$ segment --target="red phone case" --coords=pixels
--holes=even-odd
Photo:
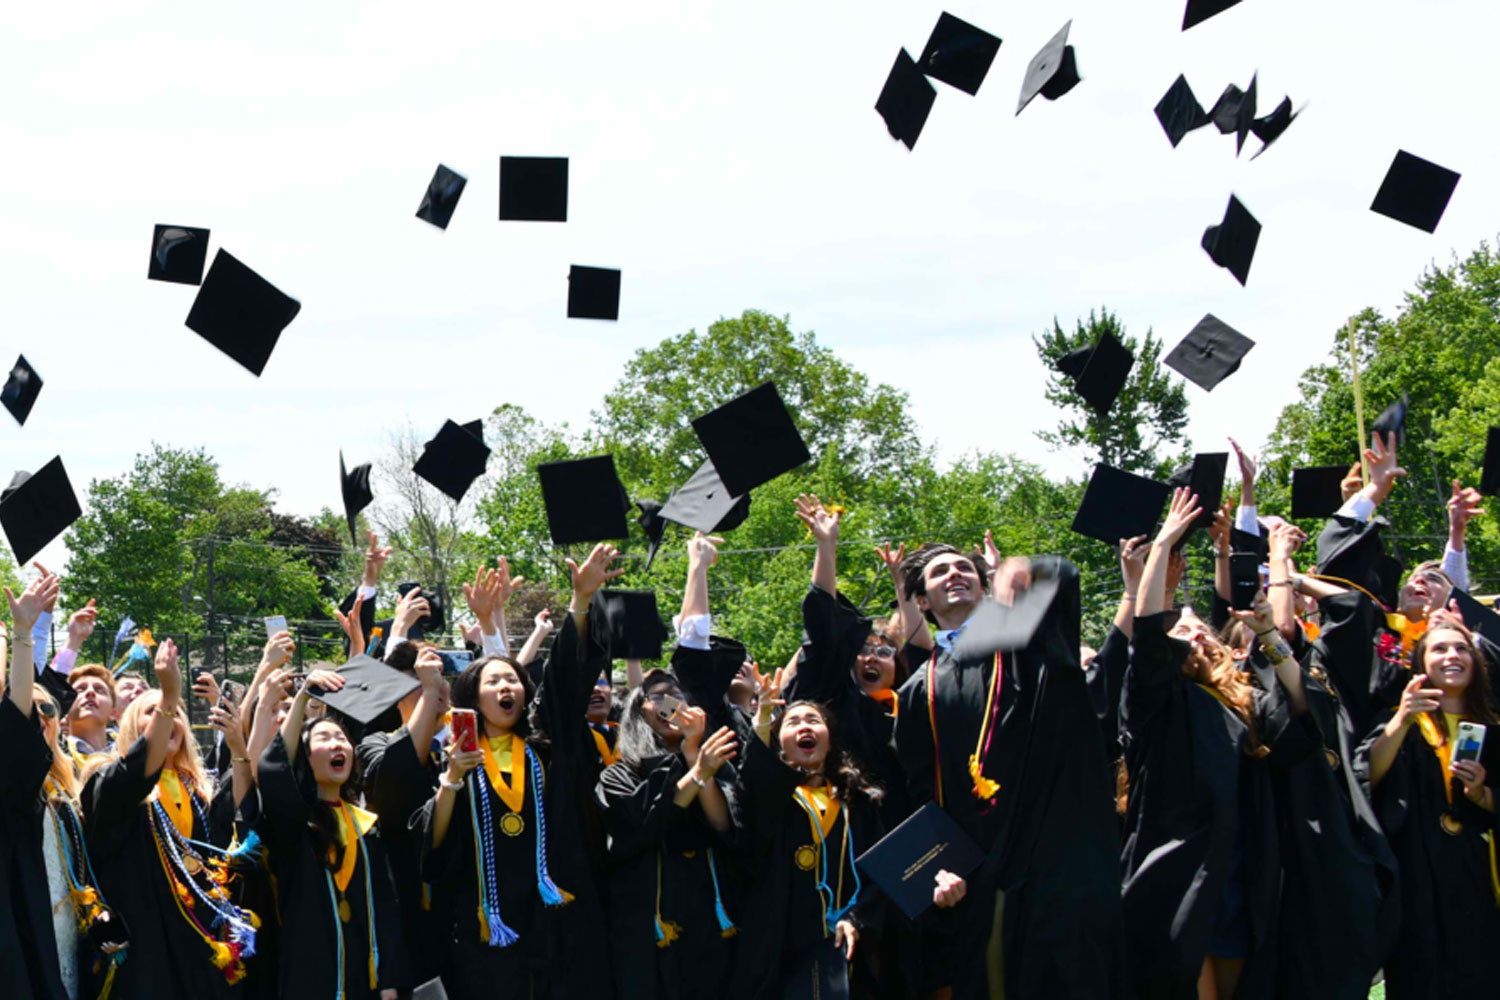
[[[454,744],[459,751],[470,752],[478,750],[477,733],[477,717],[473,710],[461,709],[453,709],[451,723],[454,736]]]

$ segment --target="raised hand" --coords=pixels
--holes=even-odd
[[[683,703],[668,723],[682,734],[681,750],[685,758],[691,759],[697,757],[706,727],[706,713],[701,709]]]
[[[48,602],[55,602],[60,585],[59,577],[47,573],[31,581],[18,597],[7,587],[3,588],[8,601],[15,630],[18,634],[29,635]]]
[[[1450,542],[1456,539],[1460,543],[1454,546],[1455,550],[1461,550],[1463,540],[1467,525],[1474,516],[1481,516],[1485,514],[1482,495],[1476,489],[1463,487],[1458,479],[1453,479],[1452,484],[1452,493],[1447,503],[1450,532]]]
[[[365,555],[365,561],[362,586],[377,586],[379,575],[393,551],[393,546],[380,546],[375,531],[368,531],[368,545]]]
[[[1126,592],[1132,594],[1136,591],[1143,576],[1146,558],[1150,549],[1145,534],[1127,539],[1120,539],[1118,546],[1120,564]]]
[[[303,688],[304,693],[314,686],[326,693],[340,691],[346,685],[346,679],[343,675],[331,670],[322,669],[313,671],[307,675]]]
[[[1440,706],[1443,692],[1439,689],[1426,686],[1431,683],[1425,673],[1419,673],[1414,676],[1404,689],[1399,707],[1386,727],[1387,733],[1403,730],[1408,727],[1422,714],[1437,710]]]
[[[398,600],[391,631],[393,636],[405,637],[416,622],[430,614],[430,606],[428,601],[421,593],[421,587],[417,586],[409,591]]]
[[[1253,506],[1255,502],[1254,495],[1254,489],[1257,472],[1257,462],[1255,456],[1244,451],[1234,438],[1230,437],[1229,440],[1235,455],[1241,475],[1242,487],[1241,504],[1247,506]]]
[[[695,566],[706,568],[711,567],[716,563],[718,556],[717,546],[723,544],[724,539],[718,536],[707,535],[698,530],[689,540],[687,546],[690,567]]]
[[[1177,488],[1174,492],[1166,518],[1156,538],[1158,544],[1173,546],[1187,534],[1200,512],[1198,497],[1189,488]]]
[[[192,680],[192,688],[194,696],[211,705],[217,704],[221,696],[221,690],[218,681],[209,670],[205,669]]]
[[[44,602],[42,609],[43,613],[51,614],[54,611],[58,595],[53,592]],[[33,565],[43,577],[56,575],[50,571],[39,562],[34,561]]]
[[[473,583],[462,583],[462,590],[470,611],[484,629],[489,627],[497,605],[496,571],[488,569],[481,565],[476,570]]]
[[[263,649],[262,666],[274,669],[280,667],[289,661],[296,647],[295,642],[288,631],[280,631],[268,639]],[[350,614],[357,619],[359,607],[357,602]]]
[[[1030,560],[1025,557],[1018,556],[1005,559],[991,573],[990,588],[993,598],[1003,604],[1010,605],[1021,592],[1029,588],[1032,581]],[[992,553],[995,559],[999,559],[998,550]]]
[[[892,543],[887,542],[875,547],[876,553],[895,584],[899,597],[901,590],[901,584],[899,568],[905,556],[904,542],[893,550]]]
[[[801,494],[795,499],[796,516],[806,525],[816,541],[820,543],[836,543],[839,536],[842,513],[830,513],[821,503],[816,495]]]
[[[544,636],[549,634],[555,630],[555,626],[550,617],[551,613],[549,609],[544,608],[533,618],[534,631],[540,632]]]
[[[1363,489],[1363,476],[1360,462],[1354,462],[1340,483],[1341,500],[1346,503]]]
[[[169,707],[177,705],[181,698],[182,680],[179,665],[178,651],[173,640],[167,637],[158,644],[154,661],[154,671],[157,683],[161,693],[162,703]]]
[[[1274,613],[1265,590],[1260,589],[1253,600],[1251,610],[1231,610],[1232,617],[1249,625],[1256,634],[1262,633],[1275,628]]]
[[[424,690],[432,690],[438,685],[441,679],[443,663],[440,655],[436,649],[429,647],[423,649],[417,659],[414,670],[416,675]]]
[[[696,763],[700,776],[706,780],[714,776],[723,764],[735,758],[739,746],[732,731],[727,727],[721,727],[704,742],[696,758]]]
[[[97,612],[94,599],[90,598],[84,607],[76,611],[69,617],[67,647],[76,651],[81,651],[88,638],[93,634],[97,619]]]
[[[601,542],[594,547],[585,561],[580,565],[570,558],[566,559],[572,579],[573,601],[570,608],[576,613],[584,611],[595,593],[607,582],[617,578],[625,572],[624,568],[611,569],[610,565],[620,553],[615,546]]]
[[[1227,553],[1231,546],[1231,533],[1233,525],[1232,504],[1226,500],[1224,505],[1214,512],[1213,522],[1207,527],[1206,531],[1218,553]]]
[[[1292,523],[1283,521],[1272,525],[1269,535],[1269,558],[1273,561],[1290,560],[1308,539],[1306,533]]]
[[[214,704],[209,713],[209,726],[221,733],[234,758],[247,756],[244,728],[241,723],[240,710],[231,702],[226,700]]]
[[[1371,484],[1374,488],[1374,495],[1371,499],[1380,504],[1389,495],[1397,480],[1407,476],[1407,470],[1399,466],[1397,462],[1396,434],[1392,432],[1383,439],[1379,433],[1373,435],[1370,449],[1365,449],[1364,456],[1369,465]]]
[[[497,557],[495,570],[493,571],[494,591],[497,611],[502,610],[513,594],[525,580],[524,575],[512,577],[507,558],[503,555]]]

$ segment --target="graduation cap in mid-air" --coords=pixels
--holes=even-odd
[[[1207,314],[1165,358],[1164,363],[1207,391],[1211,391],[1227,377],[1237,371],[1244,357],[1255,343],[1211,314]]]
[[[924,75],[946,83],[970,95],[976,95],[1002,43],[1001,39],[944,11],[923,50],[919,65]]]
[[[663,645],[668,633],[662,622],[655,592],[648,590],[622,590],[602,589],[596,599],[607,623],[611,658],[652,660],[661,658]]]
[[[749,492],[736,496],[725,486],[712,461],[706,460],[683,485],[672,493],[659,514],[664,519],[707,534],[716,534],[731,530],[743,523],[748,516],[751,498]]]
[[[1107,413],[1124,387],[1136,359],[1128,348],[1106,330],[1094,345],[1077,349],[1059,358],[1056,363],[1057,370],[1072,378],[1076,390],[1088,405],[1100,413]]]
[[[484,473],[491,451],[483,440],[481,423],[477,421],[462,425],[447,419],[435,437],[427,442],[412,471],[456,502],[460,502],[473,481]]]
[[[1071,526],[1071,531],[1114,545],[1123,539],[1152,534],[1172,489],[1166,484],[1100,463],[1095,468]]]
[[[1216,513],[1222,504],[1224,483],[1228,460],[1228,453],[1199,453],[1194,456],[1193,460],[1174,471],[1165,484],[1172,488],[1187,488],[1198,497],[1201,512],[1194,522],[1193,528],[1208,528],[1213,524]]]
[[[875,109],[884,121],[891,137],[901,142],[910,150],[914,148],[929,115],[936,96],[936,90],[904,48],[899,52],[875,105]]]
[[[636,520],[637,524],[641,527],[649,543],[647,559],[643,571],[649,572],[664,538],[667,521],[660,515],[664,504],[653,499],[643,498],[631,501],[640,512]]]
[[[1234,133],[1236,137],[1236,156],[1241,151],[1246,137],[1250,134],[1256,118],[1257,96],[1257,78],[1253,75],[1249,87],[1243,91],[1233,84],[1228,85],[1208,113],[1209,118],[1222,134]]]
[[[1214,263],[1229,270],[1243,287],[1246,283],[1262,226],[1235,196],[1231,195],[1223,220],[1220,224],[1208,227],[1204,232],[1201,244]]]
[[[157,224],[154,228],[151,257],[148,269],[148,279],[195,285],[201,284],[210,231],[204,228],[164,225]]]
[[[437,168],[415,216],[445,231],[448,226],[467,181],[465,177],[440,164]]]
[[[994,600],[981,601],[955,641],[952,653],[957,660],[968,660],[988,656],[998,651],[1024,650],[1030,643],[1051,607],[1060,588],[1058,577],[1050,576],[1038,580],[1026,589],[1017,594],[1012,604],[1006,605]]]
[[[1460,174],[1404,151],[1398,151],[1371,205],[1371,210],[1429,233],[1435,232],[1460,178]]]
[[[1187,134],[1210,123],[1210,118],[1201,105],[1184,75],[1180,74],[1155,107],[1154,112],[1174,149]]]
[[[1268,115],[1255,119],[1251,125],[1251,132],[1262,141],[1262,147],[1250,158],[1254,160],[1263,154],[1290,126],[1305,108],[1294,111],[1290,97],[1284,97],[1275,109]]]
[[[1030,61],[1023,82],[1016,111],[1017,116],[1038,95],[1050,100],[1055,100],[1066,94],[1082,80],[1077,70],[1075,50],[1067,41],[1072,22],[1070,20]]]
[[[542,463],[537,467],[551,540],[560,545],[628,537],[628,496],[618,477],[612,454],[604,454],[585,458]]]
[[[501,156],[500,163],[499,219],[503,221],[534,221],[567,222],[569,160],[565,157]]]
[[[370,485],[371,463],[364,463],[351,469],[346,468],[344,457],[340,450],[339,457],[340,480],[342,499],[352,544],[357,546],[356,529],[356,520],[359,513],[367,507],[374,499]]]
[[[618,320],[621,283],[621,270],[615,269],[572,265],[570,269],[567,303],[567,317],[572,318]]]
[[[1407,412],[1409,405],[1409,394],[1403,393],[1401,397],[1385,408],[1370,425],[1372,433],[1380,435],[1382,440],[1393,432],[1396,436],[1397,447],[1405,446],[1407,440],[1406,425]]]
[[[811,456],[786,405],[773,382],[768,381],[691,422],[725,488],[737,497],[808,461]]]
[[[24,355],[20,355],[8,376],[3,388],[0,388],[0,401],[20,425],[24,425],[38,397],[43,385],[43,380],[27,360]]]
[[[1343,506],[1342,483],[1348,474],[1348,465],[1326,465],[1293,470],[1291,488],[1291,518],[1322,518],[1331,517]]]
[[[1488,495],[1500,495],[1500,426],[1488,428],[1479,489],[1481,493]]]
[[[186,321],[188,327],[257,376],[261,374],[283,331],[298,315],[302,304],[283,293],[228,252],[220,248],[200,287]]]
[[[1238,4],[1241,0],[1188,0],[1184,14],[1182,30],[1185,31],[1210,18]]]
[[[0,526],[18,563],[23,566],[82,515],[81,509],[60,457],[51,460],[34,474],[18,471],[4,490],[0,492]]]

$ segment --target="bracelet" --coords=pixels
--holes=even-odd
[[[1291,587],[1295,588],[1295,583],[1290,579],[1285,579],[1287,580],[1272,581],[1267,584],[1267,589],[1279,587]]]
[[[691,771],[688,771],[687,776],[692,783],[697,786],[698,789],[703,790],[706,786],[706,782]]]
[[[237,764],[248,764],[252,762],[248,756],[232,756],[231,759],[232,763]]]
[[[462,780],[455,782],[448,782],[446,775],[442,775],[439,780],[440,787],[452,791],[458,791],[464,787],[464,783]]]
[[[1135,596],[1134,594],[1125,594],[1127,595],[1122,595],[1121,602],[1124,603],[1133,603]]]

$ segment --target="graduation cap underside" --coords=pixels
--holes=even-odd
[[[460,197],[467,183],[467,179],[444,165],[439,164],[416,213],[416,217],[444,230],[448,227]]]
[[[220,249],[201,285],[186,321],[187,326],[257,376],[261,374],[282,332],[297,316],[301,307],[298,301],[287,296],[225,250]]]
[[[1488,428],[1479,491],[1487,495],[1500,495],[1500,426]]]
[[[1484,606],[1470,594],[1457,588],[1452,588],[1450,600],[1457,602],[1461,616],[1469,629],[1482,635],[1493,644],[1500,647],[1500,616],[1494,609]]]
[[[1371,433],[1382,435],[1382,437],[1395,433],[1398,448],[1405,446],[1407,441],[1406,425],[1409,402],[1409,394],[1403,393],[1401,397],[1385,408],[1370,425]]]
[[[743,522],[748,515],[750,500],[748,493],[736,497],[727,489],[711,461],[705,461],[682,487],[672,493],[667,502],[660,510],[660,517],[698,531],[713,533],[731,530]]]
[[[1371,210],[1429,233],[1434,233],[1460,178],[1460,174],[1404,151],[1398,151],[1371,206]]]
[[[23,355],[19,355],[0,393],[0,401],[20,425],[24,425],[36,401],[43,386],[43,380]]]
[[[1055,100],[1066,94],[1082,80],[1077,70],[1075,50],[1067,41],[1071,25],[1071,19],[1030,61],[1023,82],[1016,111],[1017,116],[1038,95],[1050,100]]]
[[[1246,283],[1262,226],[1235,196],[1231,195],[1223,221],[1218,225],[1208,227],[1203,234],[1202,245],[1214,263],[1229,270],[1243,287]]]
[[[1072,351],[1057,361],[1058,370],[1073,377],[1075,389],[1088,405],[1100,413],[1107,413],[1127,382],[1135,361],[1134,354],[1106,330],[1093,346]]]
[[[1212,525],[1215,513],[1222,504],[1224,483],[1228,460],[1228,453],[1198,453],[1193,461],[1177,469],[1167,481],[1169,488],[1189,488],[1198,498],[1201,510],[1193,528],[1207,528]]]
[[[1207,391],[1211,391],[1226,378],[1238,370],[1243,359],[1255,343],[1211,314],[1207,314],[1165,358],[1164,363]]]
[[[884,121],[891,137],[903,143],[910,150],[914,148],[928,117],[936,97],[936,90],[904,48],[899,52],[875,105],[875,109]]]
[[[1208,19],[1221,13],[1238,4],[1241,0],[1188,0],[1181,29],[1185,31]]]
[[[1222,134],[1236,134],[1236,156],[1241,152],[1245,140],[1255,122],[1257,102],[1257,78],[1253,75],[1249,87],[1243,91],[1233,84],[1228,85],[1207,115]]]
[[[648,660],[659,659],[668,633],[662,622],[655,591],[605,589],[600,592],[599,599],[609,628],[611,657]]]
[[[210,233],[209,229],[157,224],[154,229],[151,258],[148,268],[148,279],[195,285],[201,283]]]
[[[993,600],[982,601],[956,640],[953,655],[961,660],[988,656],[996,652],[1024,649],[1028,646],[1056,598],[1060,584],[1054,576],[1036,581],[1031,587],[1017,595],[1012,605],[1005,605]]]
[[[329,707],[363,724],[369,724],[397,704],[410,693],[420,688],[420,683],[414,674],[404,673],[360,652],[338,669],[337,673],[345,679],[345,686],[337,691],[325,691],[313,685],[308,692]]]
[[[447,419],[436,436],[425,444],[423,452],[411,470],[456,502],[460,502],[473,481],[484,473],[490,453],[476,424],[461,425]]]
[[[919,65],[925,75],[944,82],[970,95],[976,95],[1002,44],[1001,39],[944,11],[940,17],[923,51]]]
[[[18,472],[0,497],[0,526],[19,565],[25,566],[48,544],[56,538],[81,516],[81,509],[60,457],[55,457],[34,474]]]
[[[1071,527],[1074,532],[1114,545],[1121,539],[1151,534],[1172,490],[1165,484],[1100,463],[1095,468]]]
[[[580,459],[543,463],[537,467],[552,542],[560,545],[628,537],[628,496],[618,477],[612,455],[606,454]]]
[[[567,222],[569,160],[565,157],[538,157],[502,156],[500,162],[499,218],[503,221],[534,221]]]
[[[1343,505],[1341,483],[1348,473],[1348,465],[1328,465],[1293,469],[1291,489],[1291,518],[1324,518],[1334,515]]]
[[[574,265],[570,267],[567,307],[567,317],[574,318],[612,320],[618,320],[621,280],[621,270]]]
[[[724,486],[735,496],[740,496],[809,460],[810,454],[785,403],[773,383],[769,381],[691,422]]]

